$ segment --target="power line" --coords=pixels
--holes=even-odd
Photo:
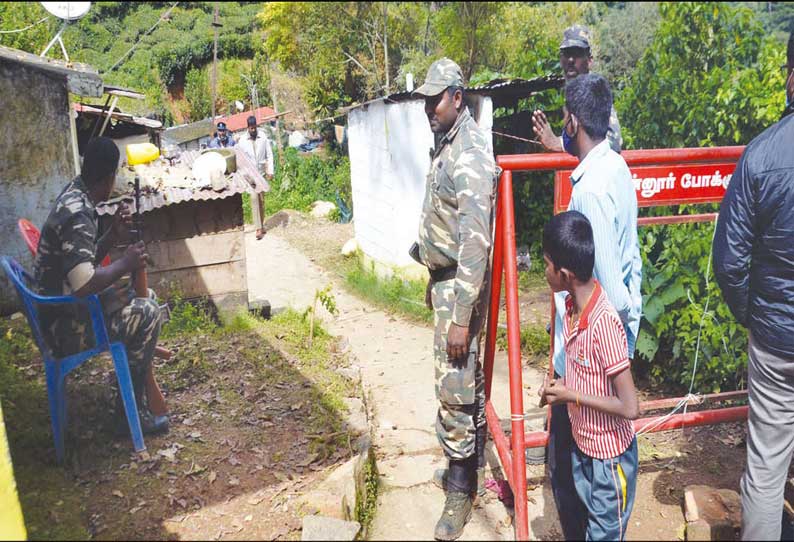
[[[10,30],[0,30],[0,34],[7,34],[18,33],[23,32],[49,19],[49,16],[46,16],[36,22],[31,24],[26,27],[20,29]]]
[[[123,60],[125,60],[127,56],[131,54],[138,45],[142,42],[143,38],[149,34],[158,26],[161,21],[165,19],[169,16],[171,11],[180,3],[176,1],[165,13],[160,16],[155,24],[139,38],[133,46],[123,55],[119,59],[111,68],[105,71],[102,75],[104,75],[112,71],[121,64]]]

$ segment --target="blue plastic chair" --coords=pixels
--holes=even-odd
[[[125,346],[120,342],[110,342],[100,303],[97,294],[81,298],[70,296],[47,297],[36,294],[29,289],[28,285],[34,283],[33,279],[13,258],[2,256],[0,260],[6,273],[16,289],[23,304],[26,316],[36,343],[43,357],[45,369],[52,428],[58,463],[62,463],[64,458],[64,432],[66,424],[66,408],[65,381],[66,375],[92,357],[106,351],[111,352],[135,451],[140,452],[146,450],[135,399]],[[86,306],[89,311],[96,344],[93,348],[59,359],[55,358],[51,350],[44,340],[39,321],[38,305],[77,304]]]

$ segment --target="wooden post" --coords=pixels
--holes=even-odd
[[[270,88],[273,105],[274,112],[276,116],[276,148],[278,153],[279,163],[281,162],[282,154],[280,120],[277,100],[276,89],[272,75],[272,71],[271,69],[270,78]]]

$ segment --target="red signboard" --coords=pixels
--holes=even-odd
[[[638,207],[703,203],[717,203],[722,200],[736,166],[735,162],[719,162],[721,163],[660,166],[639,166],[630,168],[638,202]],[[571,198],[572,188],[570,177],[572,170],[556,171],[555,180],[554,212],[558,213],[567,210]]]

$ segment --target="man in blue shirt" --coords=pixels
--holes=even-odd
[[[226,124],[223,122],[219,122],[217,126],[217,136],[213,138],[210,142],[208,146],[210,148],[219,148],[232,147],[235,145],[235,141],[228,132]]]
[[[623,158],[611,149],[607,135],[612,107],[612,95],[607,81],[599,75],[585,73],[566,83],[562,140],[565,150],[578,158],[580,163],[571,176],[573,188],[569,210],[579,211],[587,217],[593,229],[595,254],[594,275],[601,284],[609,300],[616,310],[625,328],[628,344],[628,357],[633,358],[641,315],[642,299],[640,292],[642,266],[637,234],[637,201],[629,170]],[[548,459],[553,492],[566,539],[584,539],[585,533],[580,531],[581,522],[576,520],[584,513],[576,496],[571,469],[571,450],[574,445],[566,404],[552,408],[552,419],[549,438]],[[555,294],[556,314],[554,348],[554,368],[557,377],[565,377],[565,359],[562,331],[562,317],[565,313],[565,292]]]

